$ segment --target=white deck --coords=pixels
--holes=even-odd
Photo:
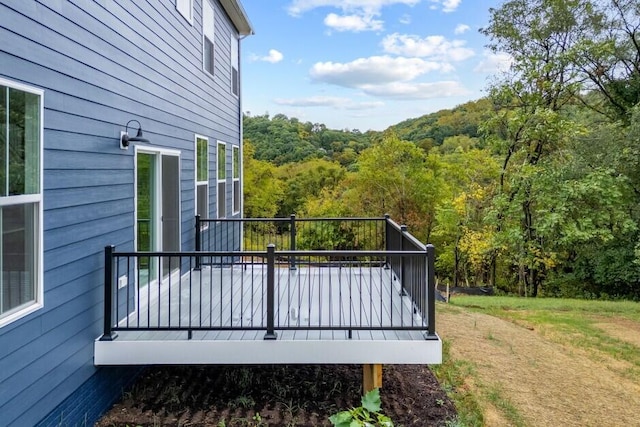
[[[129,316],[120,316],[119,326],[169,328],[178,326],[194,328],[190,340],[187,331],[117,331],[118,337],[112,341],[96,341],[94,364],[99,365],[214,364],[341,363],[428,364],[441,362],[442,342],[437,336],[426,339],[426,327],[419,313],[414,313],[410,297],[401,295],[399,283],[391,276],[390,271],[380,267],[332,268],[299,267],[296,271],[285,268],[276,269],[275,292],[275,322],[276,340],[264,340],[266,329],[266,267],[259,265],[221,268],[203,267],[202,271],[185,273],[180,280],[176,275],[145,287],[136,301],[130,298]],[[414,327],[418,330],[352,330],[350,338],[348,328],[361,326],[375,328]],[[323,328],[340,327],[346,330],[296,330],[291,328],[314,326]],[[196,330],[200,328],[227,328],[232,330]],[[240,330],[247,327],[259,329],[253,330]]]

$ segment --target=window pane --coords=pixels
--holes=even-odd
[[[9,195],[34,194],[39,193],[39,161],[40,119],[39,96],[37,95],[9,88],[9,119],[8,123],[9,137]]]
[[[232,93],[235,95],[239,95],[238,72],[236,68],[232,68]]]
[[[240,209],[240,181],[238,180],[233,182],[233,189],[234,193],[233,196],[234,197],[233,202],[233,208],[234,212],[238,212]]]
[[[239,178],[240,176],[239,161],[239,148],[234,146],[233,151],[233,178]]]
[[[2,239],[0,247],[2,271],[0,294],[0,314],[13,310],[27,303],[35,301],[36,271],[36,251],[37,223],[36,219],[38,207],[37,203],[7,206],[0,209],[0,227],[2,231]]]
[[[208,181],[208,141],[205,139],[197,138],[197,181]]]
[[[201,219],[208,219],[208,184],[199,184],[197,187],[197,214],[200,215]]]
[[[215,21],[213,5],[211,4],[211,0],[203,0],[203,33],[210,41],[214,41],[214,35]]]
[[[219,183],[218,184],[218,218],[222,218],[226,217],[226,183],[222,182],[221,182]]]
[[[154,229],[155,219],[155,196],[156,192],[155,183],[155,176],[156,172],[154,155],[145,153],[138,153],[137,162],[137,226],[138,230],[137,239],[137,251],[152,251],[155,247],[155,243],[153,239],[156,233]]]
[[[218,144],[218,149],[217,164],[218,166],[217,171],[218,179],[226,179],[226,146],[223,144]]]
[[[192,0],[177,0],[176,3],[176,7],[179,12],[188,20],[190,21],[191,19],[192,8],[193,8],[192,4]]]
[[[7,184],[6,180],[7,174],[6,152],[7,148],[8,113],[7,104],[8,88],[4,86],[0,86],[0,196],[7,196]]]
[[[204,66],[205,70],[209,72],[210,74],[214,74],[214,47],[213,42],[206,37],[204,37]]]

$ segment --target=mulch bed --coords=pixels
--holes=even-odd
[[[327,418],[336,412],[360,405],[362,370],[361,365],[276,365],[266,366],[151,367],[144,372],[130,391],[97,423],[98,427],[151,426],[317,426],[331,425]],[[416,365],[386,365],[383,370],[382,411],[392,419],[396,426],[442,426],[457,415],[454,406],[427,367]]]

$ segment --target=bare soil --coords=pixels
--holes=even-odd
[[[336,412],[360,405],[362,370],[361,365],[280,365],[272,366],[151,367],[144,372],[131,390],[97,423],[97,427],[144,426],[319,426],[330,425],[328,417]],[[383,368],[382,411],[392,419],[397,426],[443,426],[456,415],[455,408],[427,367],[415,365],[388,365]]]
[[[486,426],[505,426],[520,425],[541,427],[572,426],[640,426],[638,411],[640,407],[640,378],[628,374],[636,369],[631,363],[616,359],[602,352],[594,352],[570,345],[554,331],[535,328],[525,324],[521,325],[482,313],[472,312],[458,308],[442,307],[438,313],[438,333],[451,342],[451,354],[454,359],[464,359],[473,363],[474,369],[473,384],[469,384],[481,399],[485,410],[484,417]],[[637,346],[638,324],[623,319],[613,320],[605,327]],[[497,403],[487,398],[490,390],[499,390],[504,401]],[[504,407],[513,407],[521,417],[520,422],[514,422]]]

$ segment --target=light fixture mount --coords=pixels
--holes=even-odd
[[[125,131],[121,131],[120,136],[120,149],[127,150],[131,142],[136,142],[149,143],[150,141],[143,137],[143,133],[141,125],[139,121],[134,119],[128,121],[125,127]],[[132,137],[128,136],[128,126],[133,122],[137,123],[138,127],[136,136]]]

